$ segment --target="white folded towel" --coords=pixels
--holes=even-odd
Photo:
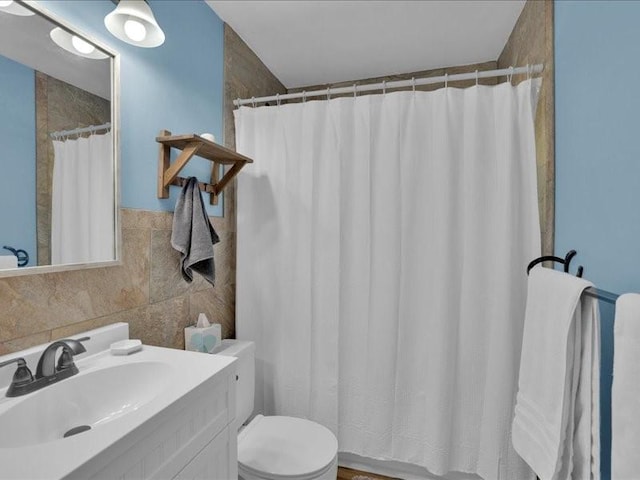
[[[564,273],[537,266],[530,272],[525,320],[518,392],[512,429],[513,444],[516,450],[542,480],[599,480],[599,311],[597,302],[594,298],[582,295],[583,291],[592,284],[586,280]]]
[[[640,456],[638,449],[640,442],[640,294],[624,294],[619,297],[616,303],[616,308],[614,332],[614,369],[612,393],[612,479],[619,480],[637,480],[640,476]]]

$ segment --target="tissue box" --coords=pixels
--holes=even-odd
[[[220,324],[211,324],[210,326],[201,328],[194,326],[188,327],[184,329],[185,337],[185,350],[208,353],[212,353],[214,348],[219,345],[222,339]]]

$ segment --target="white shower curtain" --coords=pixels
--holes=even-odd
[[[54,140],[54,160],[52,192],[51,245],[51,256],[52,264],[78,263],[93,261],[107,261],[115,259],[114,244],[114,169],[112,157],[112,136],[109,132],[105,134],[93,134],[86,138]]]
[[[534,476],[511,447],[510,430],[517,382],[526,292],[526,264],[540,253],[533,118],[539,81],[531,80],[514,87],[509,84],[420,92],[402,92],[256,108],[243,107],[236,111],[237,150],[256,161],[241,172],[238,184],[237,300],[237,337],[257,341],[257,411],[306,417],[326,425],[338,435],[340,451],[423,466],[438,476],[453,471],[476,473],[486,480],[526,480]]]

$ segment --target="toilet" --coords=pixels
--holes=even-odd
[[[244,480],[335,480],[337,476],[338,444],[335,435],[327,428],[317,423],[304,419],[285,416],[270,416],[256,415],[247,426],[242,426],[251,416],[254,406],[255,370],[255,342],[238,340],[224,340],[212,353],[237,357],[236,412],[235,426],[238,430],[238,469],[239,477]]]

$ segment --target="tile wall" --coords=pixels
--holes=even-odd
[[[179,348],[184,348],[183,328],[194,322],[199,312],[204,312],[211,320],[222,324],[224,337],[234,337],[235,271],[235,260],[234,256],[235,234],[225,218],[212,217],[212,221],[221,239],[215,250],[216,274],[216,286],[212,287],[202,279],[196,279],[188,285],[179,274],[179,254],[169,246],[173,213],[121,209],[123,262],[122,266],[23,276],[0,279],[0,355],[115,322],[129,322],[132,338],[140,338],[147,344]]]
[[[528,0],[498,60],[498,68],[505,68],[530,64],[544,64],[542,87],[538,101],[535,124],[536,130],[536,139],[539,203],[542,243],[542,254],[547,255],[554,255],[555,189],[555,146],[554,89],[554,5],[552,0]],[[514,76],[513,82],[516,83],[526,79],[526,75]]]

